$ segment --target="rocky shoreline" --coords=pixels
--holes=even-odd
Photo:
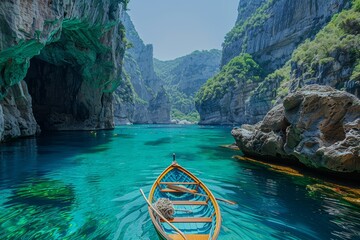
[[[241,128],[234,128],[231,132],[236,141],[237,146],[242,150],[245,155],[263,158],[277,159],[290,162],[292,161],[301,163],[308,167],[321,170],[326,172],[345,173],[353,173],[360,174],[360,100],[353,95],[343,91],[336,90],[327,86],[313,85],[309,85],[299,91],[289,95],[285,98],[283,103],[276,106],[266,115],[262,121],[255,125],[242,125]]]

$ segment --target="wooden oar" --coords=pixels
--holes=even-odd
[[[155,209],[146,197],[142,189],[140,189],[140,191],[145,200],[150,208],[163,220],[164,220],[164,222],[168,223],[176,232],[180,234],[183,239],[187,240],[186,236],[177,228],[172,224],[160,213]]]
[[[177,186],[172,184],[167,184],[167,187],[170,189],[176,190],[181,192],[185,192],[200,196],[208,197],[208,195],[199,193],[195,193],[193,192],[189,189],[181,186]],[[218,198],[215,197],[216,200],[222,201],[228,203],[232,205],[236,205],[237,203],[226,199]]]

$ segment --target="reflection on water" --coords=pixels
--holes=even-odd
[[[230,205],[220,202],[223,219],[220,239],[360,239],[360,209],[326,192],[311,192],[305,186],[317,184],[313,179],[293,177],[269,171],[264,168],[245,162],[241,162],[231,158],[234,152],[217,146],[233,142],[228,128],[216,127],[182,126],[135,126],[120,127],[112,131],[54,133],[37,138],[25,139],[2,145],[0,149],[0,239],[152,239],[158,239],[150,220],[146,205],[139,192],[139,187],[148,193],[154,180],[172,160],[171,154],[176,151],[178,161],[204,181],[216,196],[236,201],[238,205]]]

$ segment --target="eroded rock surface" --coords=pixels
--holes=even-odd
[[[313,168],[322,169],[338,172],[360,172],[360,100],[353,95],[343,91],[339,91],[327,86],[313,85],[309,85],[285,98],[283,104],[275,106],[265,117],[262,122],[260,122],[256,125],[244,125],[240,128],[233,128],[232,133],[238,146],[245,154],[249,155],[262,156],[291,160],[297,160],[306,165]]]
[[[234,57],[245,52],[253,55],[256,61],[260,63],[267,63],[266,67],[273,70],[282,66],[290,57],[294,49],[305,39],[311,37],[325,25],[332,18],[330,17],[345,7],[349,6],[349,0],[319,0],[315,1],[309,0],[296,1],[290,0],[252,0],[250,1],[240,1],[238,11],[238,18],[236,23],[238,30],[232,30],[226,37],[227,41],[223,44],[223,50],[222,65],[224,65]]]
[[[115,90],[114,107],[115,123],[118,124],[141,123],[170,123],[170,108],[168,94],[162,94],[164,82],[157,76],[154,70],[153,59],[153,46],[150,44],[144,44],[137,32],[134,25],[131,20],[129,15],[126,13],[121,17],[126,29],[126,38],[131,43],[131,47],[126,50],[124,61],[124,67],[125,73],[123,79],[128,78],[128,80],[133,87],[133,90],[129,89],[127,92]]]
[[[5,138],[33,135],[36,124],[31,106],[33,106],[35,117],[43,129],[60,130],[75,129],[93,129],[110,128],[114,126],[111,99],[111,93],[117,86],[121,78],[122,60],[125,49],[124,32],[120,17],[123,7],[121,0],[108,0],[100,1],[94,0],[64,1],[60,0],[28,1],[15,1],[5,0],[0,2],[0,21],[1,25],[0,36],[0,95],[4,121],[6,126],[7,119],[17,118],[12,123],[12,131],[0,130],[1,135]],[[14,96],[14,89],[24,78],[28,85],[30,94],[34,100],[23,107],[25,103],[16,103],[19,113],[8,109],[15,109],[13,102],[8,100]],[[24,96],[28,96],[27,89],[22,87]],[[27,117],[21,117],[21,121],[18,115]]]
[[[32,106],[32,99],[28,92],[26,82],[22,81],[17,84],[13,85],[8,91],[8,93],[4,99],[0,103],[0,141],[7,140],[14,137],[26,136],[30,136],[34,135],[38,132],[39,133],[40,129],[33,115]]]
[[[348,91],[358,96],[360,85],[358,79],[350,80],[356,61],[355,53],[359,50],[344,51],[344,49],[316,56],[313,59],[306,54],[306,58],[314,69],[310,69],[301,64],[302,60],[297,63],[293,60],[294,52],[307,38],[310,43],[324,26],[333,24],[331,19],[335,18],[337,13],[358,17],[350,12],[344,12],[353,7],[350,0],[319,0],[315,1],[307,0],[300,1],[286,0],[263,0],[249,1],[245,0],[239,2],[238,13],[238,18],[235,26],[226,36],[223,44],[222,61],[223,68],[228,66],[235,57],[245,53],[250,54],[263,70],[263,74],[257,82],[249,81],[245,84],[239,84],[233,87],[228,87],[229,91],[219,97],[220,101],[208,103],[204,102],[197,105],[201,120],[200,123],[209,124],[241,124],[248,123],[253,124],[262,119],[271,108],[290,92],[309,84],[329,85],[338,89],[344,88]],[[323,40],[321,46],[316,47],[318,50],[322,46],[330,46],[325,49],[333,47],[335,42],[340,42],[342,38],[349,39],[348,33],[343,33],[338,39],[332,35],[328,35],[327,39],[335,38],[331,44]],[[357,25],[347,20],[354,25],[351,34],[356,34]],[[351,50],[351,44],[343,43]],[[358,39],[350,42],[358,43]],[[322,64],[314,64],[317,60]],[[277,74],[276,70],[281,70]]]

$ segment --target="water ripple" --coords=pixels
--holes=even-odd
[[[228,128],[190,126],[184,127],[152,126],[136,126],[118,127],[113,131],[100,131],[96,135],[85,132],[50,134],[35,139],[26,139],[3,145],[0,152],[0,239],[8,240],[19,239],[72,239],[155,240],[157,236],[149,217],[146,204],[139,191],[141,187],[147,195],[152,183],[171,161],[171,154],[176,151],[179,163],[188,169],[201,179],[217,197],[236,201],[238,205],[230,205],[219,201],[223,220],[220,240],[258,239],[274,240],[279,239],[307,240],[330,239],[360,239],[360,209],[326,192],[315,194],[309,192],[305,186],[315,183],[313,179],[288,177],[282,174],[270,172],[262,167],[232,159],[233,151],[216,147],[233,141]]]

